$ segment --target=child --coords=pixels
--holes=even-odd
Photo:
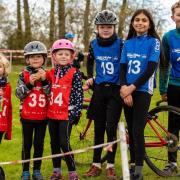
[[[166,101],[167,99],[168,105],[169,105],[177,107],[180,107],[180,0],[173,5],[171,9],[172,11],[172,19],[175,23],[177,28],[168,32],[163,36],[162,43],[164,51],[165,57],[165,61],[160,64],[160,92],[162,99]],[[180,121],[180,118],[177,114],[169,113],[168,126],[168,131],[173,134],[177,136],[179,140]],[[177,172],[177,151],[175,152],[168,152],[168,159],[169,163],[167,165],[164,169],[164,173],[165,172],[170,176]],[[170,69],[170,74],[169,72]]]
[[[47,98],[46,94],[48,94],[50,89],[50,85],[49,85],[47,80],[45,80],[46,74],[42,67],[47,57],[47,50],[44,44],[38,41],[32,41],[27,44],[24,48],[24,54],[27,65],[24,71],[20,74],[16,90],[16,96],[20,99],[21,103],[20,110],[20,115],[22,127],[22,136],[23,141],[22,146],[22,160],[30,159],[30,152],[33,143],[34,146],[34,153],[33,158],[42,157],[44,144],[44,140],[47,122]],[[40,171],[41,167],[41,161],[34,161],[33,172],[32,176],[33,180],[43,180],[43,178]],[[29,162],[23,163],[23,167],[22,180],[30,180],[29,166]]]
[[[80,118],[82,108],[83,98],[83,92],[82,88],[81,73],[77,69],[72,67],[71,63],[74,58],[75,52],[72,42],[68,40],[64,39],[59,40],[55,41],[52,47],[52,59],[54,63],[55,61],[55,66],[52,70],[47,73],[47,78],[51,83],[51,91],[50,102],[48,108],[47,115],[49,119],[49,131],[51,139],[51,148],[52,154],[57,154],[61,153],[61,148],[64,153],[71,151],[70,142],[70,135],[73,124],[77,124]],[[68,167],[69,175],[69,180],[77,180],[79,179],[77,174],[73,155],[69,155],[64,157]],[[50,179],[53,180],[59,179],[63,179],[61,169],[61,158],[52,158],[54,168],[53,173]]]
[[[12,112],[11,95],[11,87],[9,83],[7,81],[7,77],[10,71],[9,67],[10,67],[9,61],[1,54],[0,55],[0,144],[3,136],[4,135],[5,135],[5,139],[10,140],[11,140],[12,136]]]
[[[81,52],[77,52],[77,53],[74,60],[73,61],[73,67],[80,69],[81,67],[81,65],[84,60],[84,54]],[[65,34],[65,39],[69,40],[69,41],[73,42],[75,35],[71,32],[69,32]],[[87,79],[87,77],[83,74],[85,73],[81,72],[82,74],[82,79]]]
[[[146,123],[146,119],[151,99],[153,92],[155,75],[155,71],[157,67],[160,54],[160,42],[159,37],[156,32],[154,23],[151,14],[145,9],[138,9],[132,17],[128,34],[127,39],[124,44],[123,50],[122,52],[120,76],[121,87],[120,94],[124,101],[124,110],[127,123],[130,141],[130,167],[131,179],[135,180],[142,180],[143,178],[142,171],[145,151],[144,146],[144,130]]]
[[[120,60],[122,45],[122,39],[118,38],[115,30],[117,22],[116,15],[112,11],[104,10],[98,13],[95,19],[95,24],[97,27],[97,36],[90,44],[90,46],[87,64],[87,72],[89,79],[85,82],[89,86],[94,83],[94,90],[90,107],[88,114],[88,118],[94,119],[94,133],[95,131],[94,144],[96,145],[104,143],[104,135],[106,130],[107,136],[107,141],[111,142],[117,139],[117,134],[116,134],[118,122],[120,117],[122,106],[121,99],[119,93],[120,85],[119,87]],[[83,175],[86,177],[92,177],[99,176],[101,172],[101,159],[102,147],[94,150],[92,167]],[[113,144],[113,151],[108,153],[107,165],[106,170],[106,175],[108,179],[116,179],[114,164],[117,144]],[[93,71],[94,61],[96,64],[96,75],[95,80],[93,83]]]

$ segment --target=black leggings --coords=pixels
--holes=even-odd
[[[136,91],[132,94],[133,100],[133,107],[129,107],[125,105],[124,104],[124,109],[125,117],[127,122],[129,137],[130,157],[130,161],[131,163],[135,163],[136,166],[143,166],[144,156],[145,150],[144,146],[145,142],[144,137],[144,130],[147,120],[147,115],[151,99],[151,95],[145,92]]]
[[[1,143],[3,136],[4,132],[0,132],[0,143]]]
[[[42,157],[43,153],[44,144],[44,140],[47,123],[46,121],[36,122],[25,121],[21,120],[22,126],[22,141],[23,139],[22,148],[22,158],[23,160],[30,159],[30,153],[32,145],[33,144],[34,146],[34,153],[33,158],[35,158]],[[36,170],[40,170],[42,161],[41,160],[39,161],[34,161],[34,164],[33,169]],[[23,163],[23,171],[29,171],[29,162],[25,163]]]
[[[168,104],[169,105],[173,106],[178,107],[180,108],[180,86],[169,85],[168,88],[167,92]],[[168,126],[168,131],[177,136],[178,140],[179,140],[180,121],[180,116],[177,115],[173,113],[169,113]],[[177,151],[175,152],[168,152],[168,160],[171,162],[176,162],[177,160]]]
[[[70,142],[70,137],[72,126],[69,122],[70,121],[62,120],[49,120],[49,131],[51,139],[51,148],[52,154],[59,154],[61,153],[61,149],[64,153],[71,151]],[[64,157],[69,171],[74,171],[76,170],[75,166],[74,157],[73,155],[68,155]],[[56,168],[62,167],[61,166],[61,158],[59,157],[52,159],[53,163],[53,167]]]
[[[96,145],[104,143],[104,135],[106,131],[107,137],[107,142],[109,142],[113,141],[117,139],[117,127],[119,120],[122,108],[122,102],[119,93],[119,86],[102,84],[103,85],[95,85],[95,87],[93,97],[93,108],[95,109],[94,120],[94,133],[95,135],[94,140],[94,144]],[[117,143],[113,145],[113,150],[112,152],[108,152],[107,162],[110,163],[114,164],[116,151],[117,147]],[[99,148],[94,150],[93,161],[95,163],[100,163],[101,158],[102,148]]]

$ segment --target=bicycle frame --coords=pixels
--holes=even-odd
[[[165,127],[158,122],[157,117],[152,117],[148,115],[147,122],[150,126],[151,128],[154,132],[156,136],[159,140],[159,142],[151,142],[145,143],[145,147],[160,147],[165,146],[169,143],[166,141],[167,140],[163,138],[154,126],[151,121],[153,120],[167,135],[168,137],[170,134]]]

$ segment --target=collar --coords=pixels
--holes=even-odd
[[[7,78],[5,77],[1,77],[0,80],[0,87],[4,87],[7,83]]]
[[[100,46],[104,46],[104,47],[112,45],[116,40],[117,39],[117,35],[115,32],[111,37],[107,38],[102,38],[98,35],[100,34],[97,34],[97,41]]]

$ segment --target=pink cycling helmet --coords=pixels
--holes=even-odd
[[[60,39],[56,41],[55,41],[52,46],[51,50],[52,56],[52,60],[53,64],[57,64],[55,63],[57,62],[56,59],[54,55],[55,51],[62,49],[67,49],[72,51],[73,52],[73,56],[71,60],[70,59],[69,63],[73,63],[72,62],[75,57],[75,51],[74,46],[72,42],[66,39]]]
[[[53,55],[54,51],[61,49],[65,49],[72,50],[74,53],[75,51],[74,46],[72,42],[66,39],[60,39],[56,41],[55,41],[52,46],[52,47],[51,51]]]

